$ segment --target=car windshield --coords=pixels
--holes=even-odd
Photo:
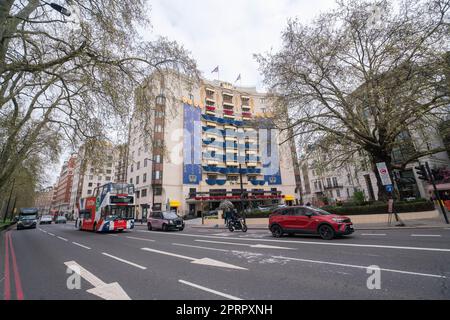
[[[22,215],[21,217],[20,215],[20,220],[32,220],[36,219],[36,215]]]
[[[163,215],[165,219],[174,219],[178,218],[178,215],[176,213],[172,212],[164,212]]]
[[[57,220],[65,220],[67,219],[63,216],[59,216],[58,215]]]
[[[319,215],[330,215],[332,214],[324,210],[317,208],[309,208],[315,213]]]

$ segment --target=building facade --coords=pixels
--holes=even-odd
[[[80,148],[74,168],[73,185],[71,190],[70,201],[70,212],[74,217],[78,217],[78,208],[79,200],[83,198],[94,196],[96,188],[111,182],[116,182],[116,164],[118,157],[118,149],[110,145],[101,150],[103,154],[100,161],[90,159],[86,155],[83,147]]]
[[[55,191],[52,207],[61,213],[69,214],[70,210],[70,200],[73,182],[73,177],[75,165],[76,165],[77,157],[76,155],[72,155],[68,160],[64,162],[59,177]]]
[[[218,207],[221,201],[228,200],[234,203],[236,207],[255,207],[259,205],[286,202],[295,202],[299,200],[295,195],[296,187],[293,159],[289,144],[278,145],[283,137],[270,125],[269,100],[265,94],[258,93],[255,88],[240,88],[224,82],[203,80],[194,83],[171,74],[165,74],[165,85],[155,90],[162,93],[170,92],[174,99],[159,94],[155,99],[152,121],[153,135],[151,139],[145,136],[141,123],[134,119],[130,132],[129,162],[127,175],[128,183],[135,184],[137,205],[137,218],[145,218],[150,210],[175,210],[182,215],[199,215],[203,212],[213,210]],[[143,118],[141,114],[136,114],[135,119]]]
[[[49,213],[52,207],[54,192],[54,188],[52,187],[48,187],[44,189],[43,189],[36,193],[35,201],[34,206],[38,209],[40,214],[44,214]]]

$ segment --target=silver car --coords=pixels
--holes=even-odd
[[[177,230],[182,231],[185,226],[184,220],[180,217],[174,212],[152,212],[147,222],[148,230],[163,230],[161,231]]]
[[[51,224],[52,222],[52,216],[50,215],[42,215],[40,219],[39,224]]]

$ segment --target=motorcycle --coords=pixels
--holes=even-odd
[[[248,229],[245,222],[243,218],[237,218],[239,219],[235,219],[228,221],[228,228],[230,232],[234,232],[236,230],[242,230],[242,232],[247,232]]]

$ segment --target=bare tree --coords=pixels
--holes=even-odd
[[[135,89],[149,73],[167,68],[176,70],[187,75],[197,75],[196,63],[181,46],[164,38],[159,38],[152,42],[144,42],[138,35],[137,28],[150,28],[146,0],[132,0],[128,1],[114,0],[103,1],[93,0],[67,0],[71,14],[69,18],[43,1],[37,0],[22,1],[1,0],[0,7],[0,188],[9,181],[17,165],[23,163],[31,153],[46,157],[50,154],[55,158],[62,138],[75,146],[86,139],[102,141],[111,137],[112,132],[128,130],[128,122],[133,111]]]
[[[283,34],[284,47],[277,53],[257,56],[265,81],[274,94],[274,108],[279,116],[278,126],[284,130],[293,129],[294,133],[290,138],[296,138],[303,146],[320,144],[325,149],[330,148],[343,151],[334,161],[344,163],[357,152],[363,152],[369,156],[374,168],[377,162],[386,162],[391,172],[394,167],[391,151],[405,144],[403,135],[424,127],[437,126],[448,112],[449,98],[448,76],[450,67],[448,57],[450,38],[449,16],[450,0],[411,0],[394,3],[388,0],[370,1],[338,1],[338,8],[319,16],[310,26],[302,25],[298,19],[290,20]],[[409,157],[397,167],[402,169],[409,163],[423,156],[443,151],[439,148],[433,149],[411,148]],[[380,198],[387,196],[381,184],[381,180],[376,171]],[[286,117],[293,118],[292,126],[286,126]],[[286,104],[289,112],[283,112]]]

